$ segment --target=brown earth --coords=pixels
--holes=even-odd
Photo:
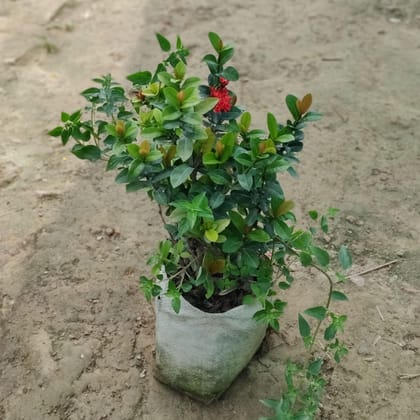
[[[189,419],[255,419],[267,412],[258,399],[279,396],[283,388],[282,375],[285,359],[303,354],[295,322],[298,310],[319,303],[325,288],[315,273],[298,273],[299,280],[286,297],[290,304],[279,336],[274,335],[221,400],[211,406],[202,405],[166,388],[154,379],[152,369],[154,341],[153,310],[138,291],[138,275],[148,269],[144,263],[164,234],[154,205],[142,194],[128,195],[101,166],[79,161],[45,133],[57,124],[60,110],[75,111],[82,102],[77,93],[90,85],[90,78],[110,72],[122,82],[124,75],[151,66],[161,58],[153,35],[157,30],[172,38],[179,33],[193,52],[192,67],[198,68],[200,58],[208,47],[206,33],[212,29],[238,46],[234,63],[242,75],[236,89],[241,103],[256,113],[256,123],[263,124],[267,110],[286,116],[284,96],[290,92],[299,96],[312,91],[316,109],[324,113],[324,119],[309,128],[298,181],[284,176],[285,191],[297,204],[300,215],[313,208],[323,211],[330,206],[341,208],[333,233],[322,239],[331,250],[344,241],[354,253],[355,272],[397,259],[396,263],[347,283],[344,288],[351,300],[340,308],[350,316],[344,338],[352,351],[332,373],[320,415],[321,419],[420,419],[420,325],[419,249],[420,221],[419,85],[420,77],[420,3],[415,0],[399,0],[239,1],[168,0],[164,1],[94,0],[2,0],[0,7],[0,116],[2,129],[0,155],[0,420],[102,419]],[[321,292],[311,293],[314,284]]]

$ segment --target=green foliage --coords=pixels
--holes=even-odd
[[[298,329],[310,352],[324,324],[325,351],[333,352],[335,361],[340,361],[348,350],[336,337],[342,331],[346,316],[334,313],[330,307],[331,302],[348,300],[346,295],[338,290],[329,273],[332,262],[328,250],[317,245],[314,237],[318,228],[298,229],[292,201],[285,199],[278,175],[286,172],[296,177],[297,154],[303,149],[304,129],[308,122],[318,120],[322,115],[310,110],[312,94],[300,98],[287,94],[286,103],[291,116],[284,123],[271,111],[266,116],[266,128],[252,128],[252,115],[236,104],[236,96],[229,86],[240,77],[235,67],[228,65],[234,54],[234,47],[224,43],[218,34],[210,31],[209,40],[214,52],[202,57],[209,70],[207,81],[188,75],[187,59],[189,53],[178,36],[174,45],[160,33],[155,34],[160,48],[167,56],[153,71],[141,70],[127,76],[133,87],[127,91],[108,75],[94,79],[95,85],[81,92],[87,103],[85,107],[72,113],[61,112],[61,124],[48,132],[50,136],[60,138],[63,145],[73,141],[72,154],[81,159],[106,161],[106,169],[117,171],[115,182],[125,184],[128,192],[143,190],[161,207],[159,212],[170,238],[160,243],[156,254],[150,258],[152,277],[141,276],[140,286],[148,300],[164,293],[171,298],[173,310],[179,313],[182,294],[199,291],[205,299],[220,298],[227,289],[240,289],[245,303],[258,302],[260,307],[253,317],[278,331],[280,318],[287,303],[277,297],[278,290],[287,290],[294,280],[288,265],[294,260],[323,273],[330,282],[327,303],[310,308],[298,315]],[[265,402],[276,411],[276,419],[309,419],[316,411],[324,384],[321,369],[322,362],[318,358],[303,367],[289,363],[286,373],[288,389],[280,400]],[[308,213],[324,234],[329,232],[329,219],[334,218],[339,210],[332,208],[324,216],[313,210]],[[341,246],[338,257],[341,268],[346,271],[353,263],[348,248]],[[168,289],[164,292],[159,285],[163,267],[169,280]],[[303,388],[297,386],[293,379],[296,375],[303,379]],[[276,284],[275,273],[284,278]],[[343,274],[338,273],[338,283],[344,279]]]
[[[262,403],[272,410],[274,415],[270,417],[262,417],[258,420],[309,420],[314,419],[323,395],[325,389],[326,381],[322,377],[320,373],[323,364],[323,360],[318,358],[309,361],[304,365],[299,365],[288,361],[285,372],[286,390],[279,400],[264,400]]]

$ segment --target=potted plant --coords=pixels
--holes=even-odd
[[[126,77],[132,84],[131,90],[126,90],[108,75],[94,80],[98,85],[81,92],[88,104],[83,110],[61,114],[62,125],[48,132],[51,136],[60,137],[64,146],[71,138],[75,143],[70,151],[80,159],[107,161],[107,170],[117,170],[116,183],[126,184],[127,192],[143,190],[157,203],[160,216],[168,233],[168,238],[160,242],[157,252],[150,260],[152,276],[142,276],[139,283],[147,299],[156,299],[156,353],[157,375],[162,381],[201,400],[210,401],[222,393],[249,361],[263,340],[267,327],[279,330],[279,319],[286,305],[279,292],[290,287],[293,277],[288,267],[290,258],[297,259],[304,267],[313,266],[323,272],[328,267],[330,258],[327,251],[315,245],[313,239],[314,230],[297,229],[292,201],[286,199],[278,178],[280,172],[295,175],[296,153],[302,150],[305,124],[319,119],[321,115],[310,110],[312,97],[309,93],[300,99],[292,95],[285,97],[291,117],[281,124],[273,113],[268,113],[266,127],[260,129],[252,127],[251,114],[238,105],[232,85],[239,77],[237,70],[228,64],[234,53],[234,47],[225,44],[216,33],[209,33],[209,39],[214,51],[203,58],[209,70],[208,80],[204,83],[197,77],[187,74],[187,50],[178,36],[174,50],[166,38],[157,33],[157,40],[167,56],[154,71],[140,71]],[[341,325],[329,308],[331,298],[344,299],[344,295],[334,289],[334,281],[327,275],[330,283],[328,303],[307,313],[319,321],[329,320],[328,340],[333,340]],[[308,322],[300,314],[299,327],[307,345],[311,346],[314,340]],[[345,269],[351,260],[344,246],[340,251],[340,258]],[[326,229],[328,218],[321,216],[321,228]],[[318,219],[317,212],[311,212],[311,218]]]

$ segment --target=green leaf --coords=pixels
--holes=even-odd
[[[267,125],[270,135],[271,139],[275,140],[277,138],[278,132],[278,124],[275,117],[272,113],[268,113],[267,116]]]
[[[140,158],[139,149],[139,145],[134,143],[127,145],[127,151],[130,156],[134,159],[138,159]]]
[[[324,336],[325,340],[331,340],[336,336],[337,330],[336,326],[334,324],[330,324],[326,329],[324,333]]]
[[[156,37],[160,46],[160,47],[162,50],[162,51],[166,52],[170,51],[171,47],[169,40],[159,33],[156,33]]]
[[[234,253],[238,251],[242,246],[243,244],[242,240],[239,239],[234,237],[230,237],[228,236],[227,240],[223,243],[222,248],[223,252],[228,253]]]
[[[221,51],[223,47],[223,43],[219,35],[213,32],[209,32],[208,36],[211,43],[216,52],[220,52]]]
[[[322,366],[324,362],[322,358],[318,358],[310,363],[307,369],[307,372],[312,376],[318,376],[320,373]]]
[[[188,160],[191,156],[193,152],[193,143],[191,139],[187,137],[181,137],[177,142],[177,151],[178,155],[181,159],[184,162]]]
[[[294,248],[302,250],[306,249],[310,244],[312,239],[312,237],[310,233],[305,231],[298,231],[293,234],[291,243]]]
[[[278,236],[283,240],[290,240],[291,230],[289,226],[285,223],[283,221],[275,220],[273,224],[275,233]]]
[[[216,192],[212,194],[209,200],[209,204],[211,208],[215,209],[221,206],[225,200],[225,195],[222,193],[218,191],[216,191]]]
[[[58,126],[48,132],[48,136],[49,135],[53,137],[57,137],[61,136],[62,130],[63,132],[63,128],[64,127]]]
[[[310,254],[306,252],[302,251],[299,255],[300,261],[304,267],[305,267],[309,266],[312,262],[312,258]]]
[[[216,242],[219,236],[216,230],[212,229],[209,229],[205,231],[205,235],[206,239],[210,242]]]
[[[126,78],[134,84],[137,85],[146,85],[150,83],[152,78],[152,76],[151,72],[147,71],[142,71],[144,72],[138,72],[127,76]]]
[[[226,68],[225,68],[221,74],[222,76],[228,80],[233,81],[237,81],[239,78],[239,74],[237,70],[234,67],[230,66]]]
[[[208,152],[203,155],[203,163],[205,166],[218,165],[221,163],[216,157],[214,153],[212,152]]]
[[[131,178],[135,178],[139,176],[141,174],[145,167],[144,163],[138,160],[134,160],[131,164],[129,168],[128,176]]]
[[[317,121],[321,119],[322,118],[322,114],[317,112],[311,111],[307,113],[306,114],[303,119],[303,120],[308,122]]]
[[[173,188],[176,188],[185,182],[193,171],[194,169],[186,164],[182,164],[182,165],[175,167],[170,176],[170,182]]]
[[[70,115],[69,114],[65,112],[61,112],[61,120],[62,122],[66,122],[70,119]]]
[[[340,248],[338,256],[339,256],[339,260],[341,267],[345,270],[351,267],[352,263],[352,258],[350,253],[347,247],[343,245]]]
[[[304,311],[305,314],[314,318],[320,321],[321,321],[325,318],[327,314],[327,310],[325,307],[321,306],[316,306],[318,307],[313,307],[308,309]]]
[[[317,220],[318,216],[318,212],[314,210],[309,211],[308,213],[311,218],[311,219],[316,220]]]
[[[265,243],[270,241],[271,239],[270,235],[265,231],[261,229],[256,229],[252,231],[251,231],[248,236],[249,238],[250,239],[256,242]]]
[[[194,111],[202,115],[210,111],[214,108],[217,103],[219,99],[210,97],[201,101],[194,107]]]
[[[244,152],[246,153],[241,153],[234,156],[234,160],[244,166],[248,167],[252,167],[253,165],[253,161],[251,156],[249,152]]]
[[[96,146],[90,145],[86,146],[82,146],[82,145],[77,144],[72,148],[71,152],[76,156],[81,159],[87,159],[85,160],[95,161],[100,159],[101,157],[101,150]]]
[[[178,80],[182,80],[184,78],[186,71],[186,65],[181,61],[179,61],[176,65],[174,69],[174,74],[175,76]]]
[[[228,48],[224,48],[221,52],[220,50],[219,58],[219,62],[222,66],[225,64],[233,57],[234,53],[234,48],[232,47],[226,47]]]
[[[275,139],[276,142],[287,143],[295,140],[295,137],[291,134],[283,134]]]
[[[220,185],[225,185],[229,183],[230,182],[230,178],[228,174],[223,170],[221,170],[215,169],[208,172],[208,176],[215,184]]]
[[[247,305],[251,305],[255,303],[256,302],[256,298],[254,296],[250,295],[245,295],[243,298],[242,304]]]
[[[180,310],[181,302],[180,297],[174,297],[173,299],[172,297],[171,303],[173,310],[178,314]]]
[[[301,336],[304,337],[310,337],[311,333],[310,327],[309,324],[301,314],[299,312],[298,319],[299,331]]]
[[[329,230],[327,217],[324,214],[321,218],[320,223],[321,228],[324,233],[328,233],[328,229]]]
[[[336,208],[329,208],[327,212],[329,217],[331,217],[331,218],[335,217],[340,210]]]
[[[347,301],[348,299],[348,297],[343,293],[339,291],[333,291],[331,297],[333,300],[342,301]]]
[[[286,104],[290,112],[295,120],[299,120],[300,118],[300,113],[297,107],[297,102],[298,98],[296,96],[292,95],[287,95],[286,98]]]
[[[243,266],[245,264],[253,268],[258,268],[259,264],[259,259],[255,252],[245,248],[241,250],[241,251],[243,262],[242,261]]]
[[[243,132],[247,132],[249,130],[251,122],[251,115],[250,113],[246,111],[241,115],[240,122],[240,127]]]
[[[242,173],[244,174],[239,174],[237,177],[239,183],[241,187],[247,191],[251,191],[253,184],[253,177],[251,173]]]
[[[324,267],[328,266],[330,260],[329,255],[327,251],[321,248],[317,247],[311,247],[311,251],[315,257],[317,261],[320,265]]]
[[[230,211],[229,214],[230,217],[234,226],[236,227],[239,232],[243,233],[245,228],[246,224],[244,220],[240,214],[234,211]]]
[[[177,108],[179,108],[179,101],[177,95],[178,94],[177,90],[171,87],[165,87],[163,90],[163,92],[168,103],[173,106]]]

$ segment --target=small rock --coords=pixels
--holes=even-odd
[[[100,235],[99,234],[96,238],[97,241],[101,241],[103,238],[104,237]]]
[[[39,199],[49,200],[58,199],[62,194],[61,192],[57,191],[49,191],[39,190],[34,192]]]
[[[139,374],[140,378],[145,378],[146,374],[146,369],[143,369],[141,373]]]
[[[389,20],[390,23],[400,23],[401,21],[401,19],[399,18],[394,17],[390,17]]]
[[[330,235],[326,235],[326,233],[323,237],[323,238],[326,243],[330,243],[332,239]]]
[[[405,257],[406,255],[406,251],[402,250],[398,250],[400,251],[397,251],[396,255],[399,257]]]
[[[352,224],[355,224],[356,220],[354,216],[350,215],[349,214],[346,218],[346,221]]]
[[[109,227],[105,229],[105,231],[106,235],[110,237],[111,236],[115,233],[115,229]]]
[[[18,177],[21,171],[20,170],[13,162],[2,162],[0,166],[0,188],[5,187],[9,185],[15,181]]]
[[[365,284],[365,280],[362,276],[356,275],[351,275],[350,277],[349,275],[349,280],[353,283],[359,287],[363,287]]]
[[[357,353],[360,355],[367,356],[372,354],[371,348],[366,342],[362,342],[358,347],[357,349]]]

